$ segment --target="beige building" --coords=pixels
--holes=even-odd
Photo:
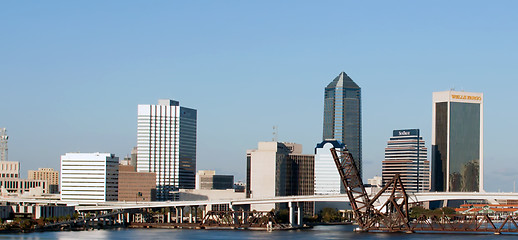
[[[118,201],[155,201],[156,181],[156,174],[153,172],[136,172],[134,166],[128,165],[119,165],[118,196]]]
[[[196,175],[196,185],[195,189],[216,190],[230,189],[234,189],[234,175],[216,175],[216,172],[213,170],[199,170]]]
[[[33,180],[21,179],[19,178],[20,164],[19,162],[9,161],[0,162],[0,191],[2,196],[6,197],[13,194],[16,195],[28,194],[33,195],[39,195],[49,193],[49,183],[45,180]]]
[[[269,142],[259,142],[257,150],[247,150],[247,173],[246,194],[247,198],[270,198],[278,196],[303,195],[314,195],[314,155],[302,154],[302,145],[293,143]],[[267,211],[280,208],[274,204],[252,204],[250,210]],[[310,215],[313,211],[313,203],[304,203],[304,212]]]
[[[0,177],[3,178],[19,178],[20,164],[19,162],[9,161],[0,161]]]
[[[21,194],[39,195],[49,193],[48,185],[46,180],[31,180],[15,178],[0,178],[0,187],[2,196],[5,197],[11,194],[23,195]]]
[[[46,180],[49,185],[49,193],[59,193],[59,171],[57,171],[51,168],[38,168],[38,170],[29,170],[28,173],[28,179],[31,180]]]

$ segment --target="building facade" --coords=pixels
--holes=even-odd
[[[2,196],[8,196],[12,194],[19,195],[26,194],[39,195],[49,193],[51,193],[49,187],[48,181],[44,179],[20,179],[20,163],[13,161],[0,161],[0,187]]]
[[[435,191],[475,192],[483,191],[483,93],[478,93],[451,91],[446,91],[442,92],[433,92],[432,147],[432,190]]]
[[[49,193],[59,193],[59,171],[57,171],[51,168],[39,168],[37,171],[33,170],[29,170],[28,173],[28,179],[31,180],[46,180],[49,186]]]
[[[118,201],[154,201],[156,196],[156,174],[152,172],[136,172],[133,165],[119,165],[118,190]]]
[[[345,193],[345,188],[343,185],[338,171],[332,155],[330,149],[334,148],[338,150],[344,150],[345,145],[336,140],[327,140],[317,144],[315,150],[314,185],[314,189],[315,195],[329,195],[336,194]]]
[[[0,161],[0,177],[3,178],[18,178],[20,177],[19,172],[20,174],[20,164],[19,162],[11,161]]]
[[[247,175],[246,196],[250,198],[269,198],[278,196],[309,195],[314,195],[314,155],[310,155],[302,154],[302,145],[293,143],[269,142],[259,142],[257,150],[247,150]],[[261,211],[269,211],[272,209],[279,209],[281,206],[274,204],[252,204],[251,209]],[[313,202],[308,202],[303,204],[305,214],[313,214]]]
[[[393,135],[387,143],[387,147],[385,149],[385,159],[382,163],[382,183],[385,185],[392,180],[395,175],[399,174],[407,192],[425,192],[430,190],[430,165],[427,159],[427,149],[425,146],[425,142],[421,136],[419,129],[407,129],[405,130],[394,130]]]
[[[158,201],[175,200],[174,192],[180,189],[195,189],[196,159],[196,142],[197,110],[179,106],[179,102],[166,99],[162,99],[158,101],[158,105],[138,105],[137,155],[137,172],[152,172],[156,173],[156,198]]]
[[[39,195],[49,193],[49,186],[46,180],[32,180],[16,178],[0,178],[0,187],[2,196],[6,197],[10,195],[10,194],[14,194],[19,196],[24,194],[27,195]]]
[[[201,170],[197,172],[196,179],[196,189],[205,190],[215,190],[234,189],[234,175],[216,175],[214,170]]]
[[[342,72],[325,88],[324,105],[323,134],[323,140],[329,140],[333,139],[345,144],[347,148],[354,158],[360,174],[362,176],[362,142],[361,119],[361,88],[346,74]]]
[[[113,154],[107,153],[67,153],[61,156],[61,180],[60,184],[61,190],[61,201],[87,202],[93,202],[118,201],[118,172],[119,158]]]

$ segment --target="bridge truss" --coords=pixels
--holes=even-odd
[[[409,216],[409,200],[403,183],[399,174],[396,174],[391,181],[387,183],[376,195],[371,198],[366,191],[352,155],[347,149],[340,151],[332,148],[331,152],[352,208],[355,219],[359,226],[357,231],[368,232],[377,232],[381,231],[386,232],[433,232],[437,231],[442,232],[486,232],[498,234],[505,232],[518,232],[518,216],[508,216],[504,219],[495,220],[486,215],[423,215],[411,220]],[[379,202],[382,195],[390,195],[384,203]]]

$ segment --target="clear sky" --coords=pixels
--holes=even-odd
[[[27,170],[48,167],[59,169],[60,155],[69,152],[111,152],[123,158],[136,143],[137,104],[156,104],[159,98],[176,99],[181,105],[198,109],[198,170],[214,169],[221,174],[235,174],[237,180],[245,180],[246,150],[256,148],[257,142],[272,140],[272,126],[278,126],[278,140],[304,144],[304,153],[313,153],[315,145],[322,140],[323,96],[325,86],[343,70],[362,88],[364,177],[369,178],[380,174],[386,143],[393,129],[420,128],[429,148],[431,140],[432,92],[452,89],[484,93],[485,190],[490,191],[513,191],[513,181],[518,180],[517,155],[514,151],[518,134],[516,96],[518,85],[518,1],[181,1],[126,1],[0,1],[0,127],[7,128],[9,135],[9,160],[21,162],[23,177]]]

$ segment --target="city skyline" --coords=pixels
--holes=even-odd
[[[452,89],[483,92],[486,97],[484,127],[484,182],[486,191],[512,191],[518,172],[510,168],[516,158],[509,150],[518,130],[512,122],[518,115],[511,106],[518,76],[514,69],[517,61],[518,17],[514,12],[518,3],[505,1],[494,4],[472,1],[422,3],[406,2],[400,4],[343,2],[307,3],[271,2],[230,4],[210,2],[202,4],[161,2],[143,7],[139,4],[113,1],[105,4],[55,2],[26,4],[14,2],[3,3],[0,16],[5,34],[0,40],[0,77],[2,84],[0,99],[0,128],[6,128],[9,134],[9,161],[20,161],[23,175],[31,168],[48,167],[58,169],[60,156],[68,152],[111,152],[123,159],[136,144],[136,105],[153,102],[161,98],[175,99],[198,110],[198,144],[197,169],[215,169],[218,173],[236,175],[236,180],[245,180],[246,162],[243,156],[247,149],[255,148],[257,142],[272,140],[271,126],[278,126],[278,141],[301,143],[308,154],[321,139],[323,96],[322,89],[338,72],[345,71],[362,87],[362,115],[364,179],[380,174],[386,140],[394,129],[419,128],[430,149],[432,126],[432,92]]]

